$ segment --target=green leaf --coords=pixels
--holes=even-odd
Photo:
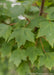
[[[37,17],[33,18],[28,26],[28,27],[33,29],[35,27],[40,27],[39,23],[46,20],[46,19],[40,16],[35,16]]]
[[[46,53],[46,55],[42,56],[40,56],[39,61],[39,66],[43,66],[43,65],[47,67],[47,68],[51,70],[54,65],[54,52],[48,52],[50,53]]]
[[[19,48],[20,46],[25,44],[26,40],[33,42],[34,42],[34,35],[31,31],[31,29],[25,28],[19,28],[15,30],[14,31],[11,35],[9,39],[10,40],[14,38],[15,38],[18,45]]]
[[[49,7],[51,8],[47,9],[47,14],[48,12],[47,19],[50,20],[54,20],[54,7]]]
[[[20,64],[22,60],[26,60],[26,55],[24,50],[18,49],[16,50],[12,53],[12,54],[10,58],[10,62],[12,62],[18,67]]]
[[[8,15],[14,18],[18,17],[19,15],[23,15],[25,11],[24,7],[22,6],[16,6],[18,5],[15,6],[11,8],[10,8],[9,12],[11,13],[8,13]]]
[[[45,52],[49,52],[53,50],[47,41],[43,38],[41,38],[41,40],[39,38],[37,45],[37,47],[42,49],[43,51],[42,45],[43,43]],[[41,45],[41,43],[42,41],[42,43]]]
[[[24,62],[19,66],[18,70],[17,70],[19,75],[24,75],[32,73],[31,72],[29,66],[26,62]]]
[[[0,37],[3,37],[7,42],[7,40],[9,37],[11,33],[12,28],[9,26],[4,24],[0,24]]]
[[[39,8],[35,6],[31,6],[30,11],[31,12],[35,13],[38,12],[39,12]]]
[[[9,56],[11,53],[12,47],[14,43],[14,41],[12,41],[8,43],[4,42],[0,50],[1,54],[2,57]]]
[[[48,41],[51,46],[53,47],[54,41],[54,22],[50,22],[46,21],[41,23],[40,22],[40,27],[39,32],[37,37],[45,36],[47,41]]]
[[[25,20],[20,20],[18,19],[16,24],[14,26],[15,29],[25,27],[25,26],[27,23],[27,21]]]
[[[16,3],[10,2],[14,0],[0,0],[0,75],[29,75],[32,73],[36,73],[39,72],[39,73],[44,71],[43,68],[45,69],[45,67],[50,69],[50,71],[54,65],[54,45],[53,47],[54,43],[54,0],[45,0],[43,13],[42,16],[39,16],[40,9],[42,0],[17,0],[14,2]],[[47,69],[47,72],[50,73],[52,72],[51,70],[51,72]],[[20,3],[19,4],[18,6],[18,1],[19,2],[22,2]],[[16,71],[18,71],[18,74],[17,73]],[[44,49],[45,51],[45,52],[43,51]],[[30,24],[29,22],[30,19]],[[23,17],[24,15],[24,19]],[[38,67],[38,71],[37,69]],[[39,69],[40,67],[40,71]],[[11,25],[13,26],[10,26]],[[54,72],[54,69],[53,71]]]
[[[32,46],[32,48],[35,44],[35,43],[27,41],[26,42],[24,46],[24,48],[27,48]]]
[[[42,49],[34,47],[28,47],[26,51],[26,54],[29,58],[32,63],[33,64],[37,58],[37,56],[39,56],[43,55]]]

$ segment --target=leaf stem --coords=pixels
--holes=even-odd
[[[30,21],[26,16],[25,18],[28,22],[25,26],[26,28],[27,26],[30,22]],[[12,26],[16,24],[17,23],[11,23],[13,24],[9,24]]]
[[[26,28],[27,26],[30,22],[30,20],[26,17],[25,17],[28,22],[25,26]]]
[[[44,50],[44,46],[40,37],[40,41],[42,48],[43,52],[46,53],[45,48]]]

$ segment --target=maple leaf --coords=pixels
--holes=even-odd
[[[49,53],[45,53],[47,54],[43,56],[40,56],[39,61],[39,66],[43,66],[43,65],[47,67],[47,68],[51,70],[54,65],[54,52],[47,52]]]
[[[3,43],[1,49],[0,47],[1,57],[9,56],[11,53],[12,47],[14,43],[14,41],[10,41],[9,43],[5,42]]]
[[[18,49],[16,50],[15,50],[12,54],[10,58],[10,62],[12,62],[18,67],[22,60],[26,60],[26,55],[24,50]]]
[[[54,41],[54,22],[50,22],[46,21],[41,23],[40,22],[40,27],[37,38],[43,36],[45,36],[47,41],[48,41],[51,46],[53,47]]]
[[[31,72],[28,64],[26,63],[28,62],[25,62],[21,63],[21,64],[18,69],[19,70],[17,70],[19,75],[24,75],[32,73]]]
[[[34,47],[28,47],[26,51],[26,54],[29,58],[32,63],[33,64],[37,58],[37,56],[39,56],[43,55],[42,49]]]
[[[36,16],[36,17],[32,19],[28,26],[28,27],[33,29],[35,27],[40,27],[39,23],[46,20],[46,19],[40,16]]]
[[[0,24],[0,37],[3,37],[6,41],[8,39],[11,33],[12,28],[9,26],[4,24]]]
[[[31,29],[25,28],[19,28],[15,30],[14,31],[11,35],[9,39],[10,40],[14,38],[15,38],[17,43],[18,43],[18,47],[20,47],[20,46],[25,44],[26,40],[33,42],[34,42],[34,35],[31,31]]]

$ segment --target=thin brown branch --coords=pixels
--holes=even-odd
[[[35,43],[35,46],[37,46],[38,40],[38,38]]]
[[[44,4],[45,0],[42,0],[40,11],[39,15],[42,16],[43,12]]]
[[[25,26],[26,28],[27,26],[30,22],[30,21],[26,16],[25,18],[28,22]]]
[[[44,50],[44,46],[40,37],[40,41],[42,48],[43,52],[46,53],[45,48]]]
[[[26,28],[27,26],[30,22],[30,21],[26,16],[25,18],[28,22],[25,26]],[[13,24],[9,24],[12,26],[16,24],[17,23],[11,23]]]
[[[28,22],[30,23],[30,20],[26,17],[25,17]]]
[[[13,23],[9,25],[11,25],[11,26],[16,24],[17,23]]]

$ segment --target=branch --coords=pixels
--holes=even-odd
[[[43,12],[44,4],[45,0],[42,0],[40,11],[39,15],[42,16]]]

